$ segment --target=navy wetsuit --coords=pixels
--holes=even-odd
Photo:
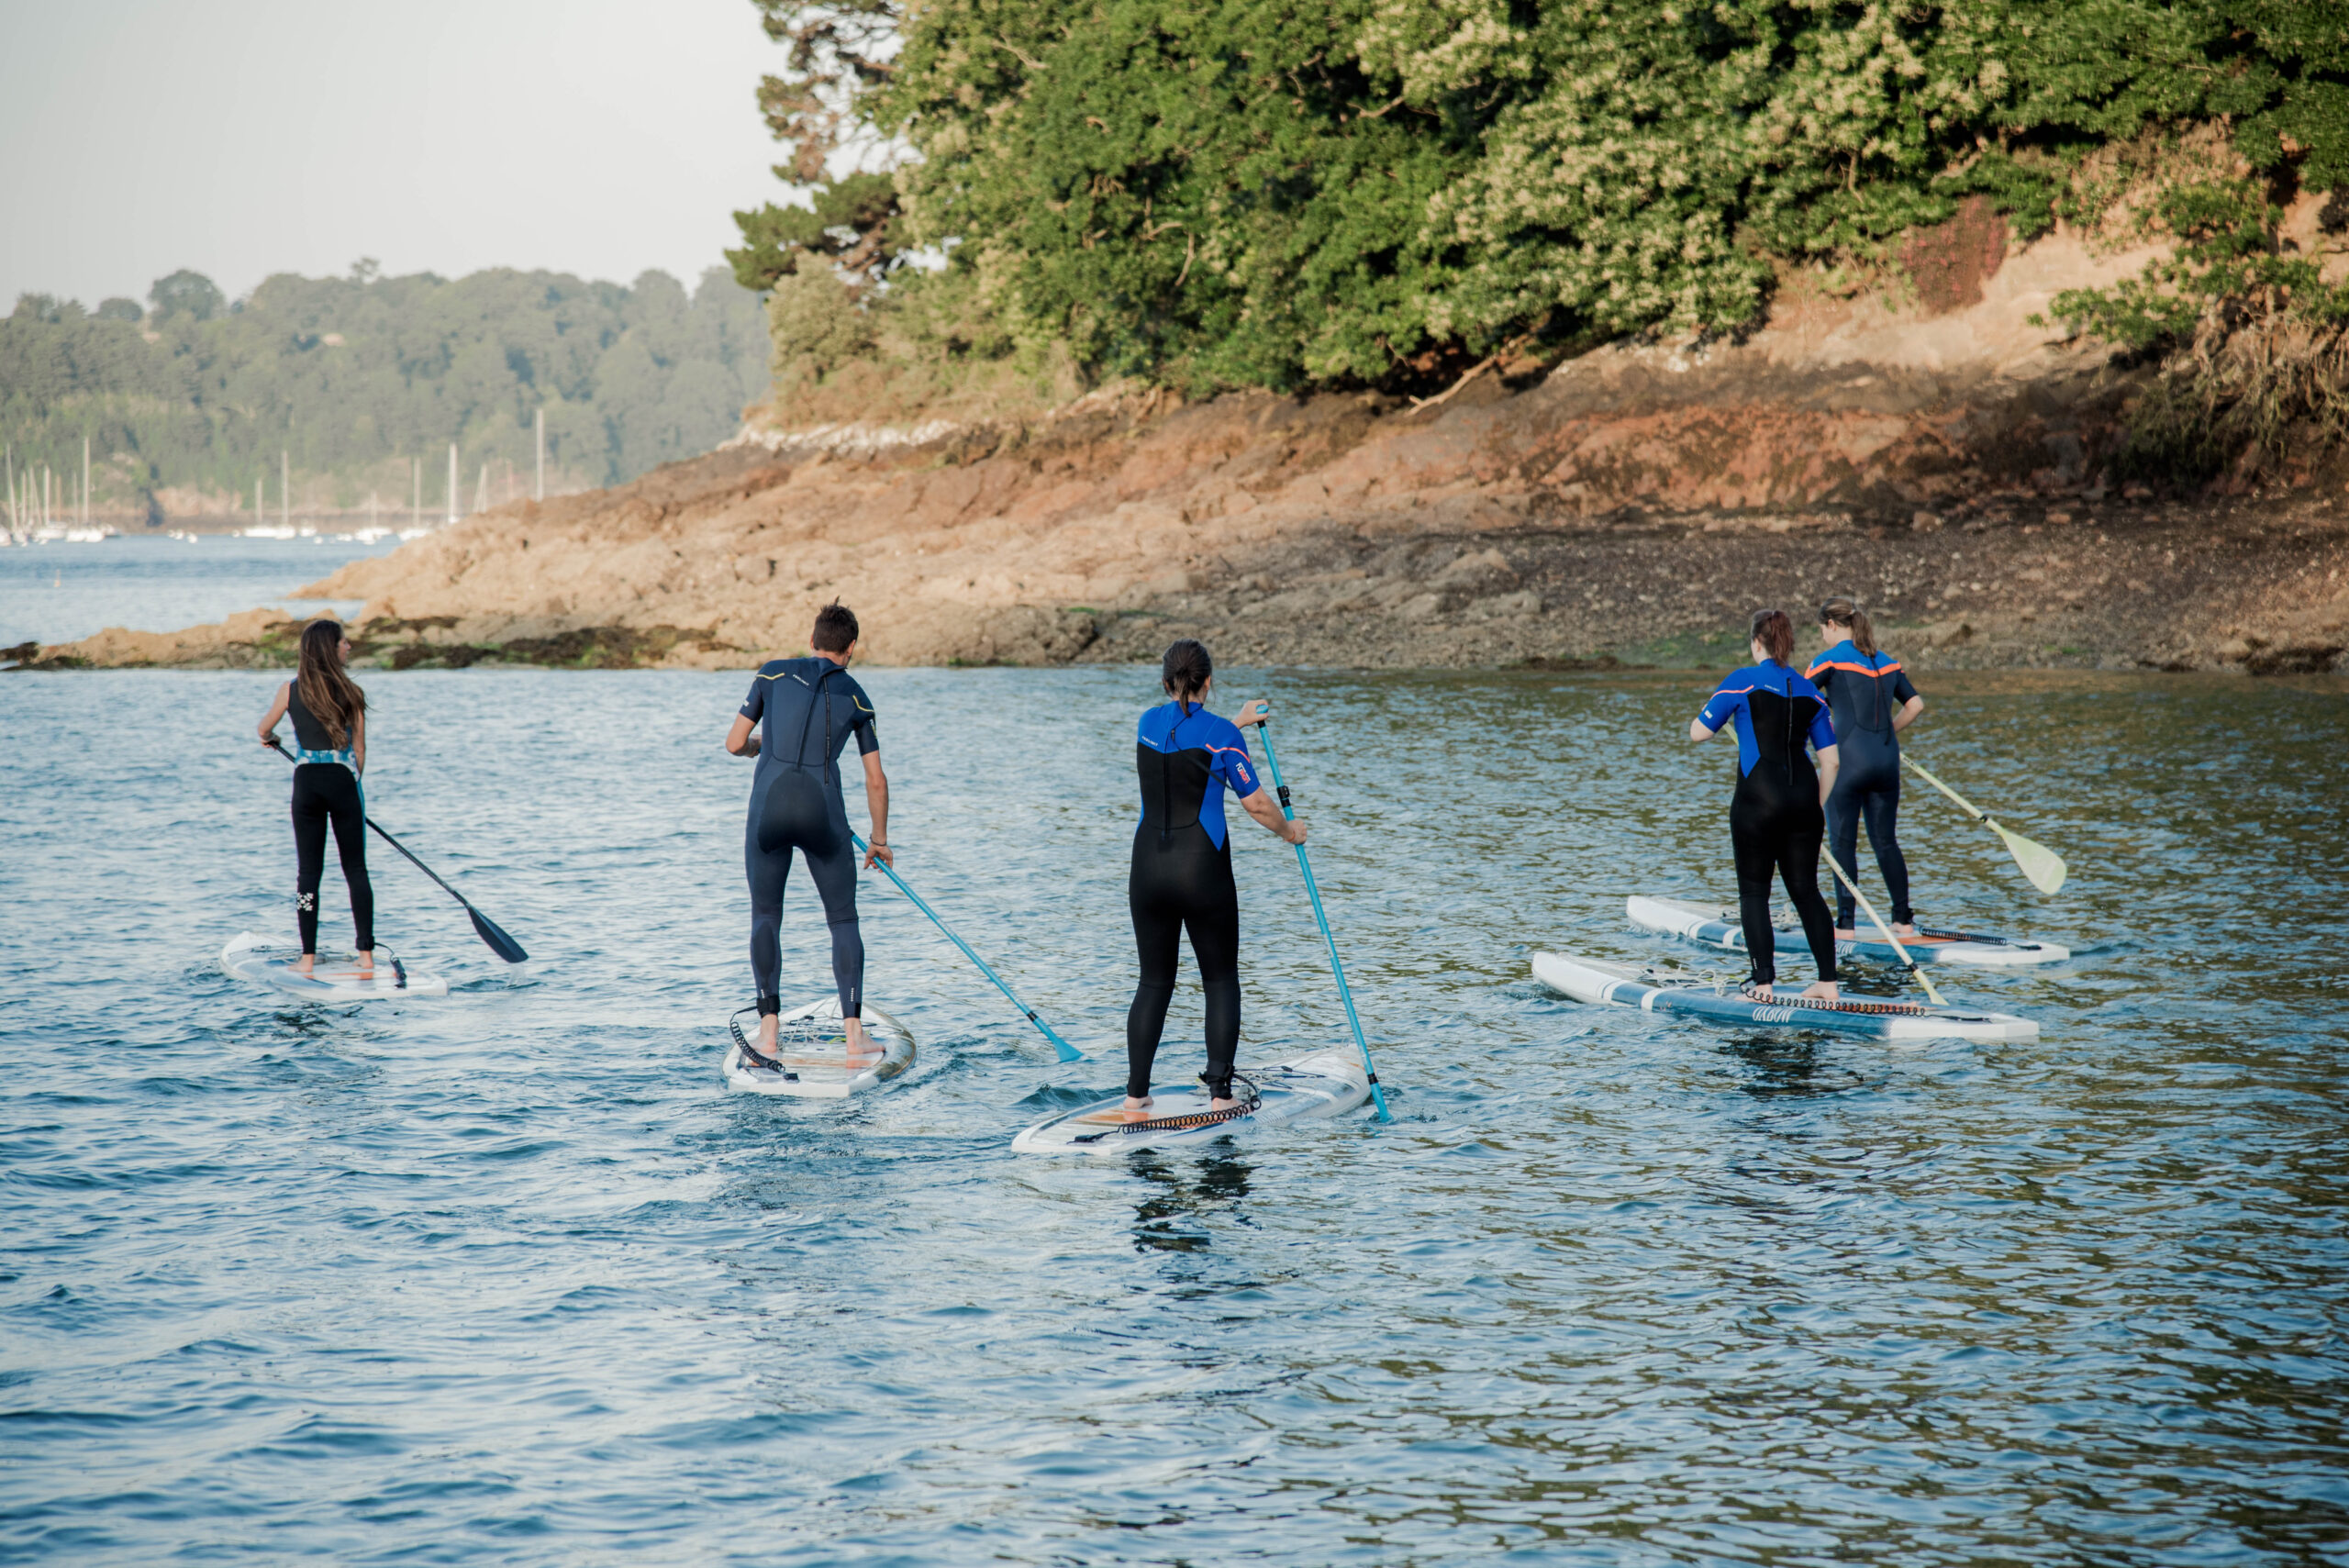
[[[1837,743],[1825,700],[1806,678],[1774,660],[1733,673],[1722,682],[1702,710],[1701,720],[1711,730],[1733,724],[1739,750],[1740,779],[1731,806],[1731,828],[1742,926],[1756,984],[1775,983],[1775,939],[1769,913],[1771,876],[1777,873],[1799,917],[1822,981],[1837,978],[1835,941],[1827,906],[1818,889],[1818,858],[1824,825],[1819,796],[1818,776],[1804,741],[1821,751]]]
[[[363,807],[358,780],[351,769],[337,762],[305,762],[295,768],[291,808],[297,854],[297,927],[303,953],[315,955],[326,835],[331,824],[354,921],[354,947],[362,951],[373,949],[372,887],[366,869]],[[307,751],[349,751],[349,732],[342,746],[336,745],[325,724],[302,703],[297,683],[287,684],[287,710],[298,749]]]
[[[1900,791],[1899,745],[1891,718],[1917,693],[1898,661],[1881,651],[1863,655],[1848,639],[1819,656],[1806,673],[1828,700],[1839,748],[1839,774],[1825,806],[1827,846],[1838,864],[1856,880],[1854,855],[1859,824],[1863,818],[1891,900],[1891,921],[1903,924],[1913,920],[1908,867],[1897,840],[1897,817]],[[1852,929],[1855,912],[1854,897],[1838,882],[1834,905],[1837,928]]]
[[[1128,1019],[1129,1095],[1148,1095],[1153,1061],[1178,975],[1180,938],[1186,929],[1206,994],[1207,1084],[1216,1096],[1229,1097],[1241,1020],[1238,906],[1224,808],[1225,789],[1244,799],[1260,788],[1242,738],[1235,725],[1194,703],[1170,703],[1143,713],[1137,731],[1137,762],[1142,812],[1133,840],[1129,892],[1140,962],[1140,977]]]
[[[833,971],[843,1018],[860,1018],[864,955],[855,906],[855,855],[845,811],[838,758],[852,732],[863,755],[878,749],[874,713],[861,685],[829,658],[810,657],[770,662],[762,667],[739,714],[763,726],[758,762],[746,823],[744,852],[752,906],[751,952],[761,1016],[779,1014],[780,929],[784,893],[795,849],[804,855],[824,906],[831,940]]]

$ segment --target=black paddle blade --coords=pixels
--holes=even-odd
[[[529,955],[519,943],[503,929],[468,904],[467,908],[475,930],[481,939],[496,955],[508,963],[527,962]]]

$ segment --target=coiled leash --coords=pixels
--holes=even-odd
[[[1096,1133],[1080,1135],[1070,1140],[1071,1143],[1088,1144],[1125,1135],[1161,1130],[1181,1130],[1207,1127],[1244,1118],[1259,1109],[1263,1102],[1262,1092],[1252,1080],[1235,1070],[1232,1075],[1235,1082],[1246,1085],[1247,1096],[1232,1107],[1121,1124]]]

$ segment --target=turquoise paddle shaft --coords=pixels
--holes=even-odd
[[[884,860],[874,862],[897,887],[1013,1004],[1048,1039],[1062,1062],[1085,1061],[1085,1055],[1071,1045],[1015,994],[1010,986],[966,943],[942,919]],[[863,839],[852,832],[852,840],[859,852],[870,854],[870,848]]]
[[[1331,970],[1354,1038],[1363,1059],[1378,1121],[1392,1121],[1344,974],[1332,934],[1303,843],[1294,846],[1314,913],[1328,950]],[[1285,820],[1295,820],[1289,792],[1282,779],[1267,722],[1259,727]]]

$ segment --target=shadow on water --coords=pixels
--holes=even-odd
[[[1140,1251],[1196,1252],[1208,1249],[1212,1240],[1200,1222],[1213,1215],[1221,1215],[1243,1224],[1248,1222],[1240,1204],[1250,1194],[1252,1167],[1228,1145],[1219,1145],[1203,1154],[1188,1173],[1157,1151],[1140,1151],[1130,1157],[1130,1170],[1154,1188],[1136,1207],[1135,1246]]]
[[[1822,1057],[1822,1048],[1831,1038],[1818,1035],[1776,1035],[1758,1033],[1724,1040],[1720,1052],[1744,1067],[1738,1085],[1742,1093],[1762,1099],[1828,1096],[1867,1086],[1868,1081],[1846,1066]]]

